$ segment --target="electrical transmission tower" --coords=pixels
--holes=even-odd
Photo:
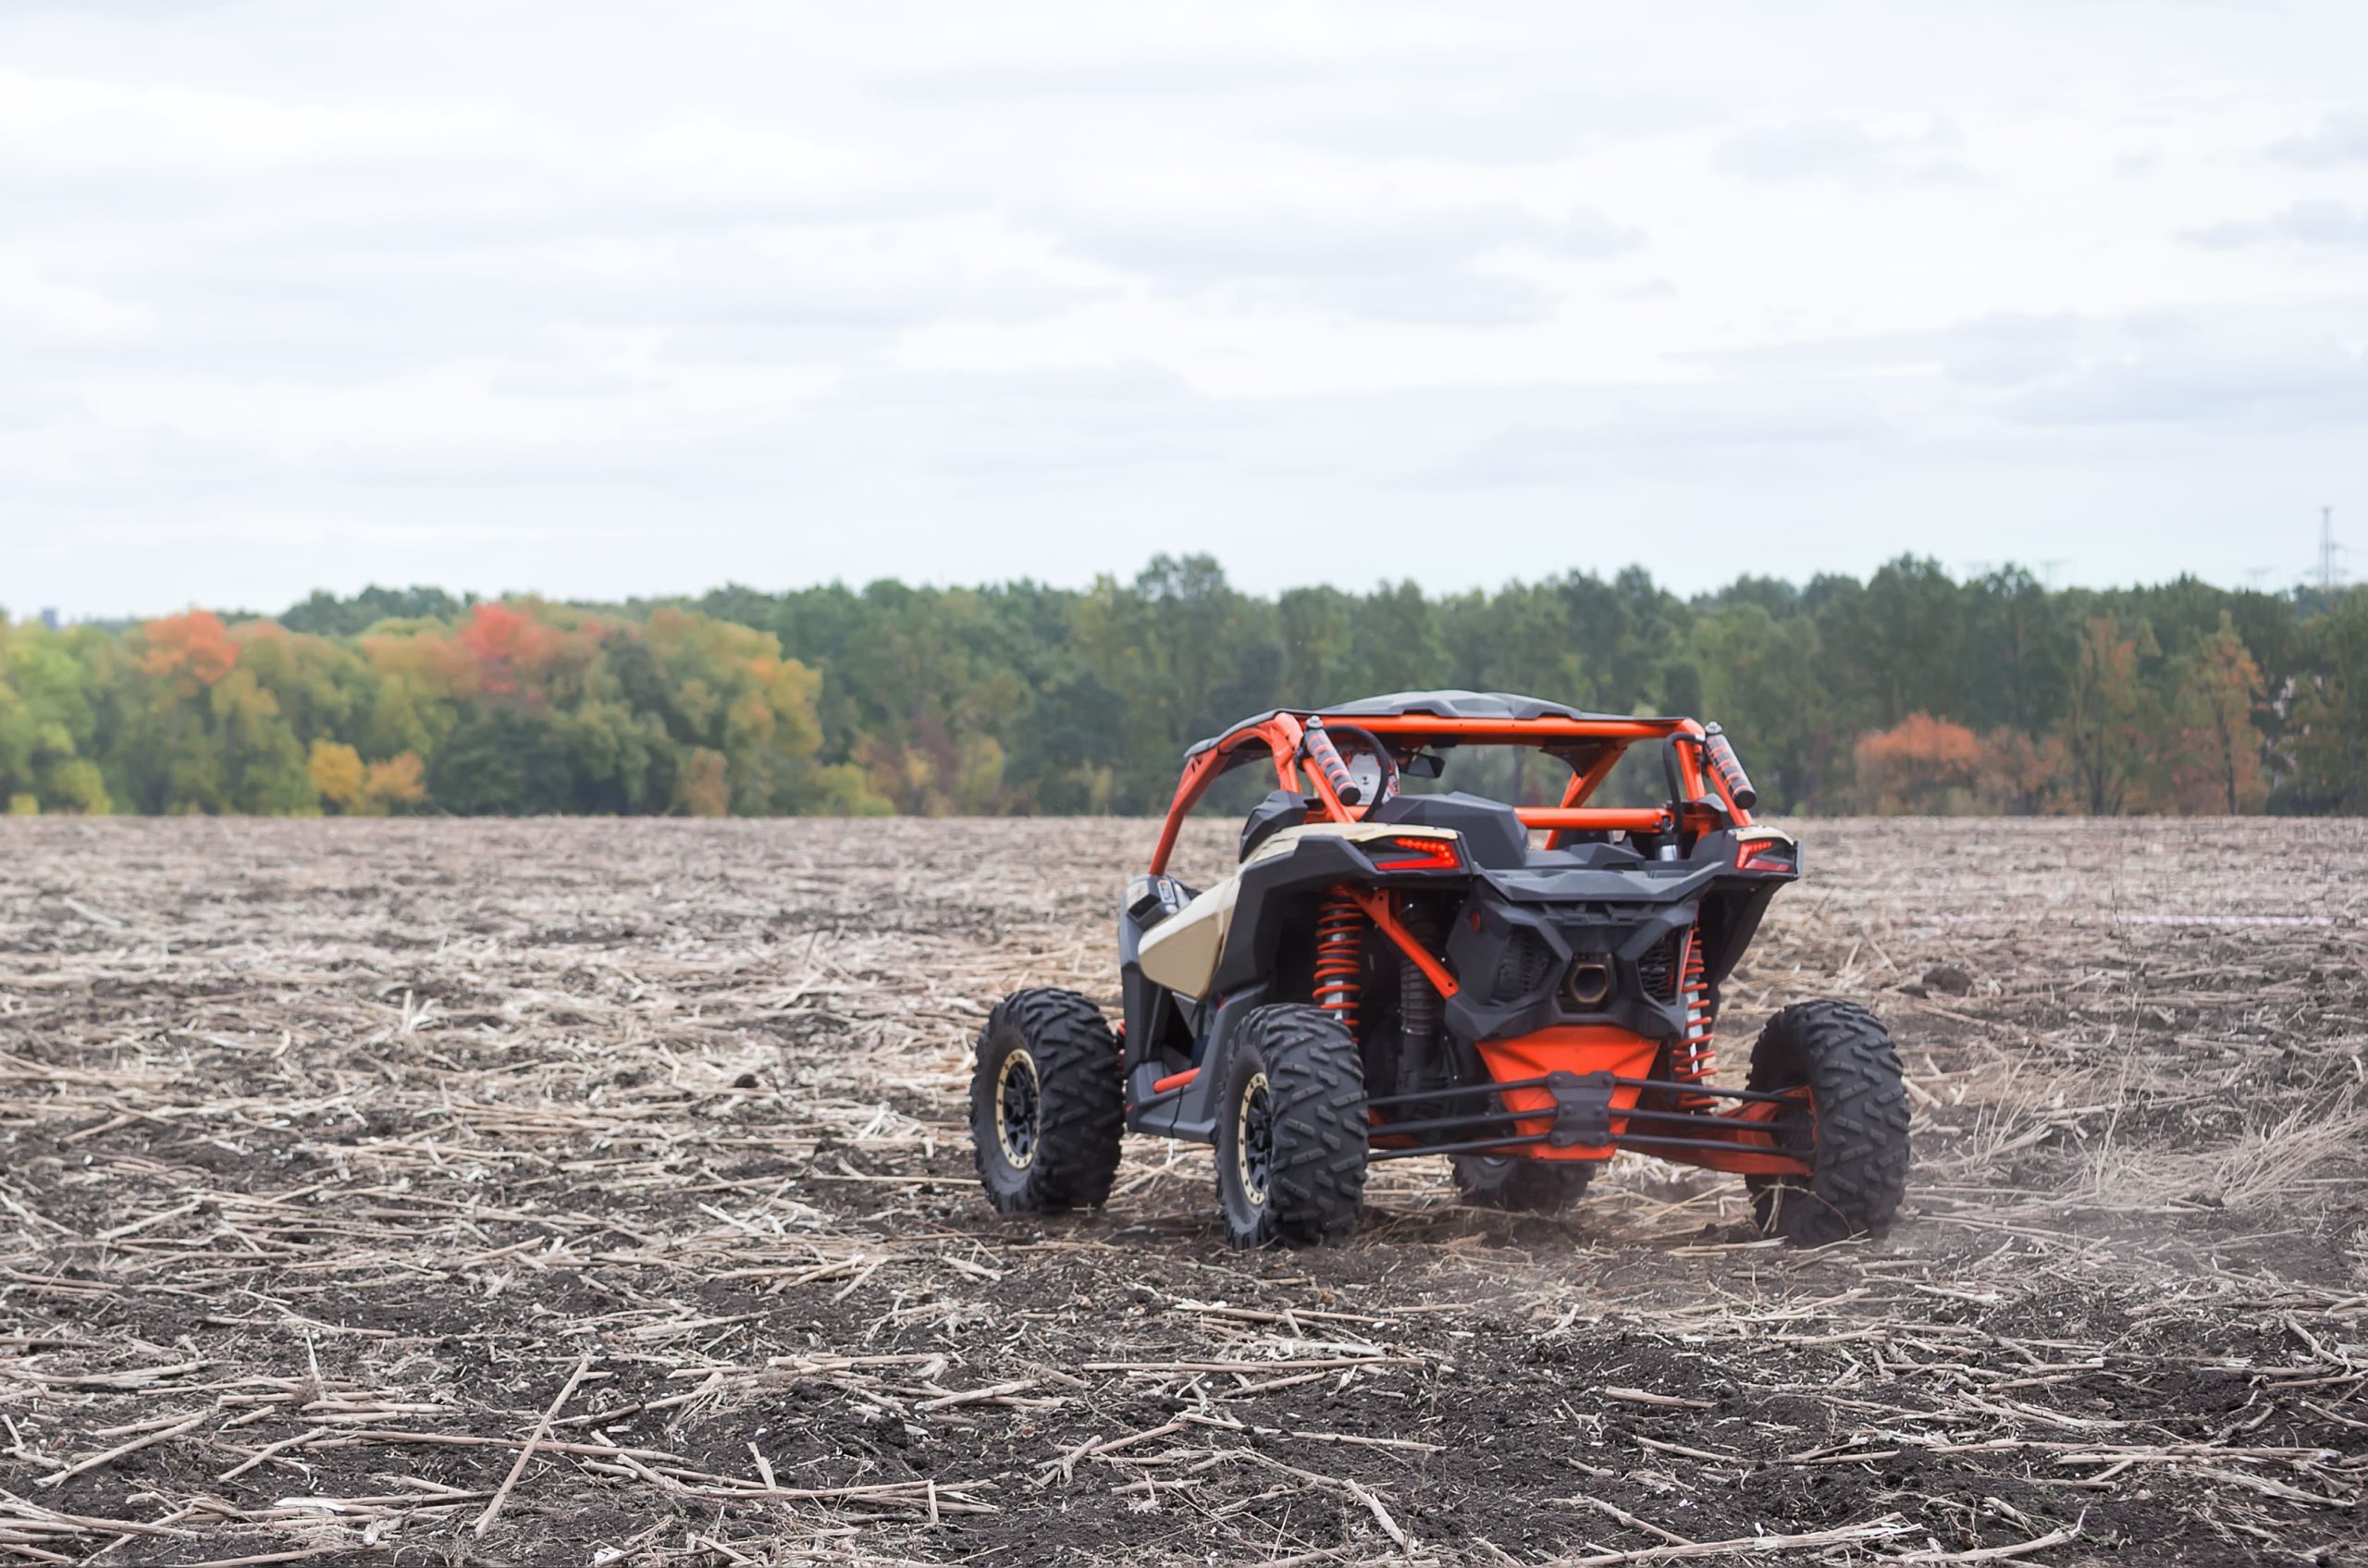
[[[2341,548],[2336,541],[2332,529],[2331,506],[2323,506],[2318,558],[2313,575],[2316,586],[2324,592],[2331,592],[2341,585],[2342,579],[2337,562]]]

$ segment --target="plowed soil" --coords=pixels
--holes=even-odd
[[[1899,1038],[1918,1109],[1911,1200],[1890,1237],[1806,1254],[1759,1241],[1735,1180],[1624,1157],[1567,1219],[1463,1208],[1435,1160],[1377,1167],[1360,1236],[1330,1251],[1233,1254],[1219,1237],[1206,1152],[1132,1139],[1107,1211],[1044,1223],[998,1218],[975,1189],[963,1113],[968,1045],[993,1000],[1019,984],[1067,984],[1114,1006],[1112,910],[1152,832],[1137,821],[275,822],[14,821],[0,841],[0,1562],[125,1563],[1432,1562],[2368,1562],[2368,822],[1876,822],[1803,823],[1809,875],[1781,898],[1719,1021],[1731,1076],[1769,1012],[1808,995],[1862,1000]],[[1218,871],[1227,826],[1188,839],[1183,873]]]

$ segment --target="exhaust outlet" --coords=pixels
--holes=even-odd
[[[1611,993],[1612,972],[1608,954],[1581,954],[1574,959],[1568,972],[1564,986],[1565,994],[1572,1003],[1581,1007],[1595,1007],[1604,1002]]]

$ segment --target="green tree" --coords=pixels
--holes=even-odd
[[[2361,814],[2368,811],[2368,588],[2355,588],[2333,600],[2325,612],[2308,623],[2308,671],[2295,685],[2290,727],[2293,770],[2282,804],[2288,809]]]

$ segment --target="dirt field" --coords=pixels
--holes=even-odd
[[[1361,1238],[1343,1251],[1244,1255],[1222,1248],[1205,1153],[1133,1141],[1107,1213],[1043,1226],[1000,1221],[975,1191],[961,1117],[968,1045],[993,998],[1020,982],[1068,983],[1115,1003],[1109,936],[1117,885],[1151,836],[1134,822],[402,823],[16,821],[0,835],[0,1562],[132,1563],[1353,1562],[2368,1562],[2368,823],[1807,823],[1809,878],[1781,899],[1720,1022],[1731,1071],[1772,1008],[1813,994],[1864,999],[1899,1035],[1918,1108],[1911,1203],[1889,1241],[1803,1255],[1753,1240],[1737,1182],[1630,1157],[1564,1222],[1459,1208],[1436,1161],[1378,1167]],[[1188,844],[1186,876],[1216,863],[1215,829]]]

